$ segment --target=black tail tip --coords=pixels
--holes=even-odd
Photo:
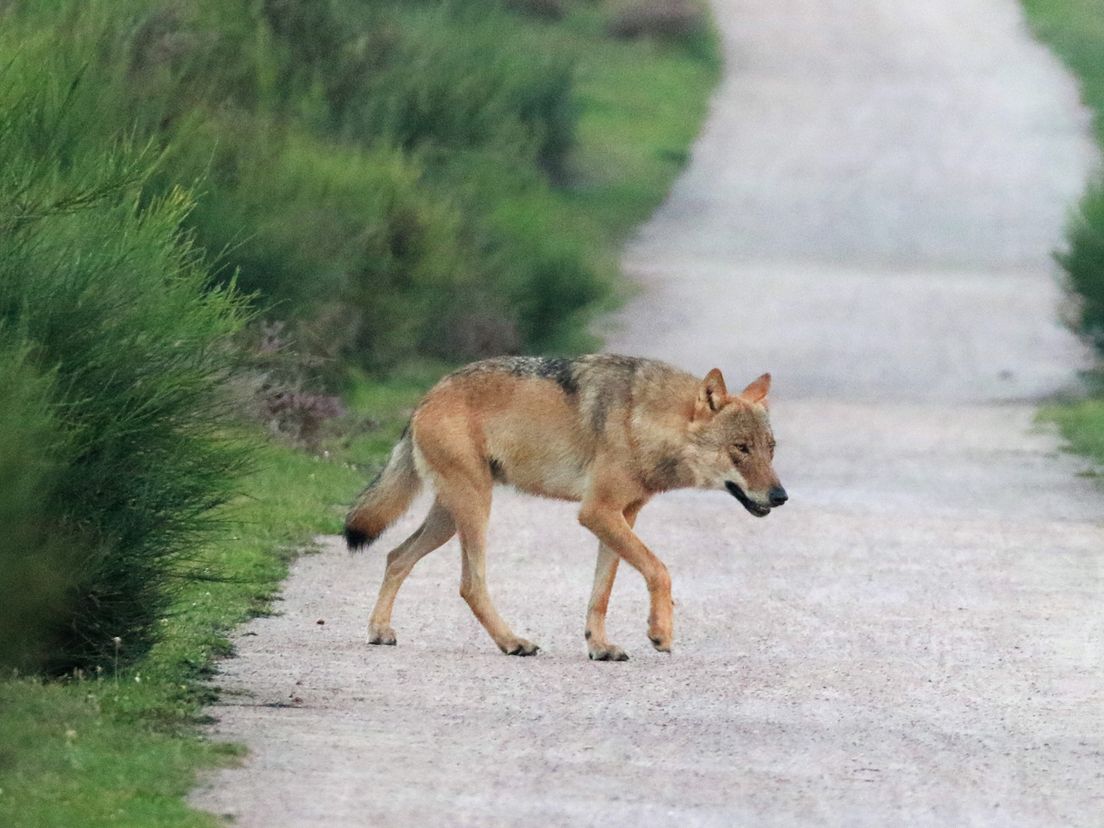
[[[347,546],[350,551],[357,551],[366,547],[376,540],[377,535],[370,535],[362,530],[346,525],[343,533]]]

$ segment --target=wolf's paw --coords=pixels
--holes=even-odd
[[[536,644],[523,639],[517,639],[502,648],[505,654],[515,656],[534,656],[541,648]]]
[[[655,649],[660,652],[670,653],[672,648],[673,638],[671,634],[652,629],[649,630],[648,637]]]
[[[667,653],[671,652],[673,640],[673,620],[670,614],[657,615],[656,613],[650,613],[648,620],[648,637],[656,650]]]
[[[397,639],[394,630],[389,626],[382,626],[370,625],[369,630],[368,643],[372,645],[396,645]]]
[[[618,646],[610,644],[592,645],[588,648],[589,652],[589,658],[594,661],[625,661],[629,660],[628,654]]]

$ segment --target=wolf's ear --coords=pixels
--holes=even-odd
[[[707,416],[717,411],[727,402],[728,396],[724,379],[719,369],[714,368],[706,376],[700,385],[695,408],[695,416]]]
[[[771,383],[771,377],[770,373],[765,373],[749,384],[739,395],[739,396],[746,401],[766,406]]]

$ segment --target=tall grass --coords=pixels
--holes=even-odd
[[[26,47],[0,79],[0,332],[10,341],[4,367],[18,393],[7,401],[5,416],[14,428],[4,442],[3,467],[20,469],[19,485],[2,489],[3,510],[22,516],[1,526],[5,564],[0,602],[8,613],[16,602],[37,595],[39,625],[24,622],[35,643],[17,655],[23,662],[55,671],[111,662],[120,646],[130,658],[148,648],[171,589],[174,565],[211,526],[210,510],[228,497],[245,455],[240,443],[225,436],[229,420],[219,387],[234,366],[231,339],[244,321],[242,301],[232,288],[214,289],[200,257],[181,230],[190,208],[188,197],[178,189],[153,200],[144,198],[141,185],[152,160],[145,151],[82,141],[83,119],[100,95],[64,57]]]

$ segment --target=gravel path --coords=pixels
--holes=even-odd
[[[733,385],[771,369],[779,472],[793,500],[766,520],[753,520],[725,494],[674,493],[645,509],[637,530],[670,565],[677,604],[675,653],[656,654],[645,639],[646,595],[640,577],[623,569],[610,607],[610,636],[633,655],[628,663],[589,663],[581,635],[596,545],[575,522],[573,507],[499,492],[492,521],[488,569],[496,603],[517,632],[544,647],[533,660],[501,657],[459,597],[456,541],[421,562],[397,601],[398,648],[366,647],[365,622],[381,576],[385,548],[351,558],[333,541],[295,565],[279,616],[250,623],[237,638],[239,657],[224,664],[215,732],[251,748],[243,768],[216,773],[192,800],[245,826],[896,824],[1100,825],[1104,803],[1104,498],[1048,430],[1033,426],[1033,399],[1070,384],[1087,355],[1056,323],[1060,297],[1048,257],[1094,158],[1072,82],[1027,35],[1014,0],[717,0],[729,67],[691,165],[667,203],[626,253],[626,267],[644,289],[606,328],[611,349],[658,356],[699,372],[719,364]],[[413,512],[379,544],[387,548],[421,519]]]

